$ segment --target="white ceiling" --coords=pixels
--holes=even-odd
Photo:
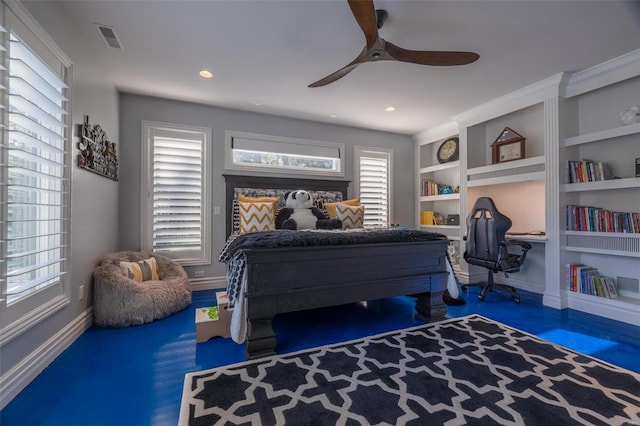
[[[480,55],[478,62],[458,67],[435,67],[388,61],[361,65],[341,80],[322,88],[307,88],[309,84],[343,67],[359,54],[366,41],[345,0],[173,1],[59,1],[75,20],[74,31],[89,43],[98,63],[119,90],[265,113],[410,134],[445,123],[453,116],[489,100],[564,71],[575,71],[595,65],[640,47],[640,1],[595,0],[422,1],[376,0],[375,7],[388,10],[389,18],[380,33],[383,38],[407,49],[474,51]],[[93,23],[113,26],[124,47],[122,51],[107,48]],[[202,68],[211,70],[215,77],[206,81],[197,75]],[[391,113],[383,111],[390,104],[398,109]]]

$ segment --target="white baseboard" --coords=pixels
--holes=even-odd
[[[218,289],[227,289],[227,280],[226,276],[220,276],[218,277],[211,277],[195,278],[191,278],[190,281],[192,291],[196,291]]]
[[[5,373],[0,378],[0,411],[47,367],[65,350],[91,326],[93,321],[92,308],[89,308],[64,327],[16,365]]]

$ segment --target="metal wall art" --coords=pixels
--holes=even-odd
[[[89,122],[89,116],[85,116],[84,122],[81,126],[81,139],[78,145],[80,152],[78,156],[78,166],[84,169],[111,179],[118,181],[118,162],[116,148],[116,143],[109,141],[106,133],[101,126],[96,124],[92,126]]]

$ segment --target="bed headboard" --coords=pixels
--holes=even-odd
[[[234,196],[236,192],[236,188],[279,189],[291,190],[302,189],[310,191],[328,191],[341,192],[343,200],[347,200],[347,189],[350,181],[338,180],[306,179],[300,178],[271,177],[259,176],[231,175],[223,174],[226,185],[226,194],[225,198],[226,206],[226,235],[228,236],[232,233],[233,225],[232,219],[233,215]]]

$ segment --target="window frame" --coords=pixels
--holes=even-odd
[[[361,173],[360,162],[361,158],[384,158],[387,162],[387,217],[386,224],[388,225],[394,222],[393,205],[393,149],[386,148],[357,145],[354,148],[354,191],[357,197],[360,197],[360,203],[365,206],[365,217],[367,212],[366,204],[362,202],[361,190]]]
[[[192,135],[198,135],[202,145],[201,185],[200,215],[201,219],[201,249],[198,253],[193,251],[181,252],[162,251],[157,253],[171,258],[183,266],[207,265],[211,264],[212,255],[211,247],[212,233],[211,229],[212,175],[212,164],[210,152],[212,137],[212,128],[142,120],[142,130],[141,153],[142,164],[141,172],[141,213],[140,228],[141,248],[146,250],[153,251],[153,200],[152,196],[153,190],[153,153],[151,149],[151,138],[165,134],[184,134],[186,138],[193,139]]]
[[[2,3],[0,16],[4,16],[3,28],[7,31],[1,34],[3,46],[8,46],[11,32],[12,33],[63,81],[66,87],[63,91],[65,99],[62,109],[66,112],[63,116],[62,121],[65,127],[62,133],[62,172],[61,209],[60,231],[62,235],[61,254],[58,259],[61,271],[58,282],[54,283],[8,305],[5,295],[7,283],[7,259],[8,185],[2,185],[0,217],[0,252],[2,260],[0,264],[0,347],[56,313],[70,303],[71,286],[69,285],[71,266],[71,235],[72,153],[71,136],[72,132],[73,64],[69,58],[20,2]],[[7,107],[2,115],[3,134],[0,155],[2,182],[8,182],[8,153],[4,147],[8,141],[9,116]],[[2,83],[7,89],[2,91],[2,105],[9,105],[10,80],[9,75],[9,52],[3,52],[1,63],[7,68],[2,73]]]
[[[345,144],[332,142],[258,134],[254,133],[227,130],[225,133],[225,170],[231,170],[291,174],[309,176],[340,177],[345,177]],[[338,170],[334,171],[326,171],[319,169],[289,168],[283,166],[275,167],[266,165],[254,164],[241,164],[234,162],[233,153],[233,146],[234,138],[256,141],[256,143],[264,142],[274,145],[280,144],[284,147],[287,145],[294,145],[299,147],[304,151],[308,149],[309,153],[304,154],[312,156],[311,152],[314,148],[324,150],[338,152]],[[284,150],[279,154],[293,154]]]

